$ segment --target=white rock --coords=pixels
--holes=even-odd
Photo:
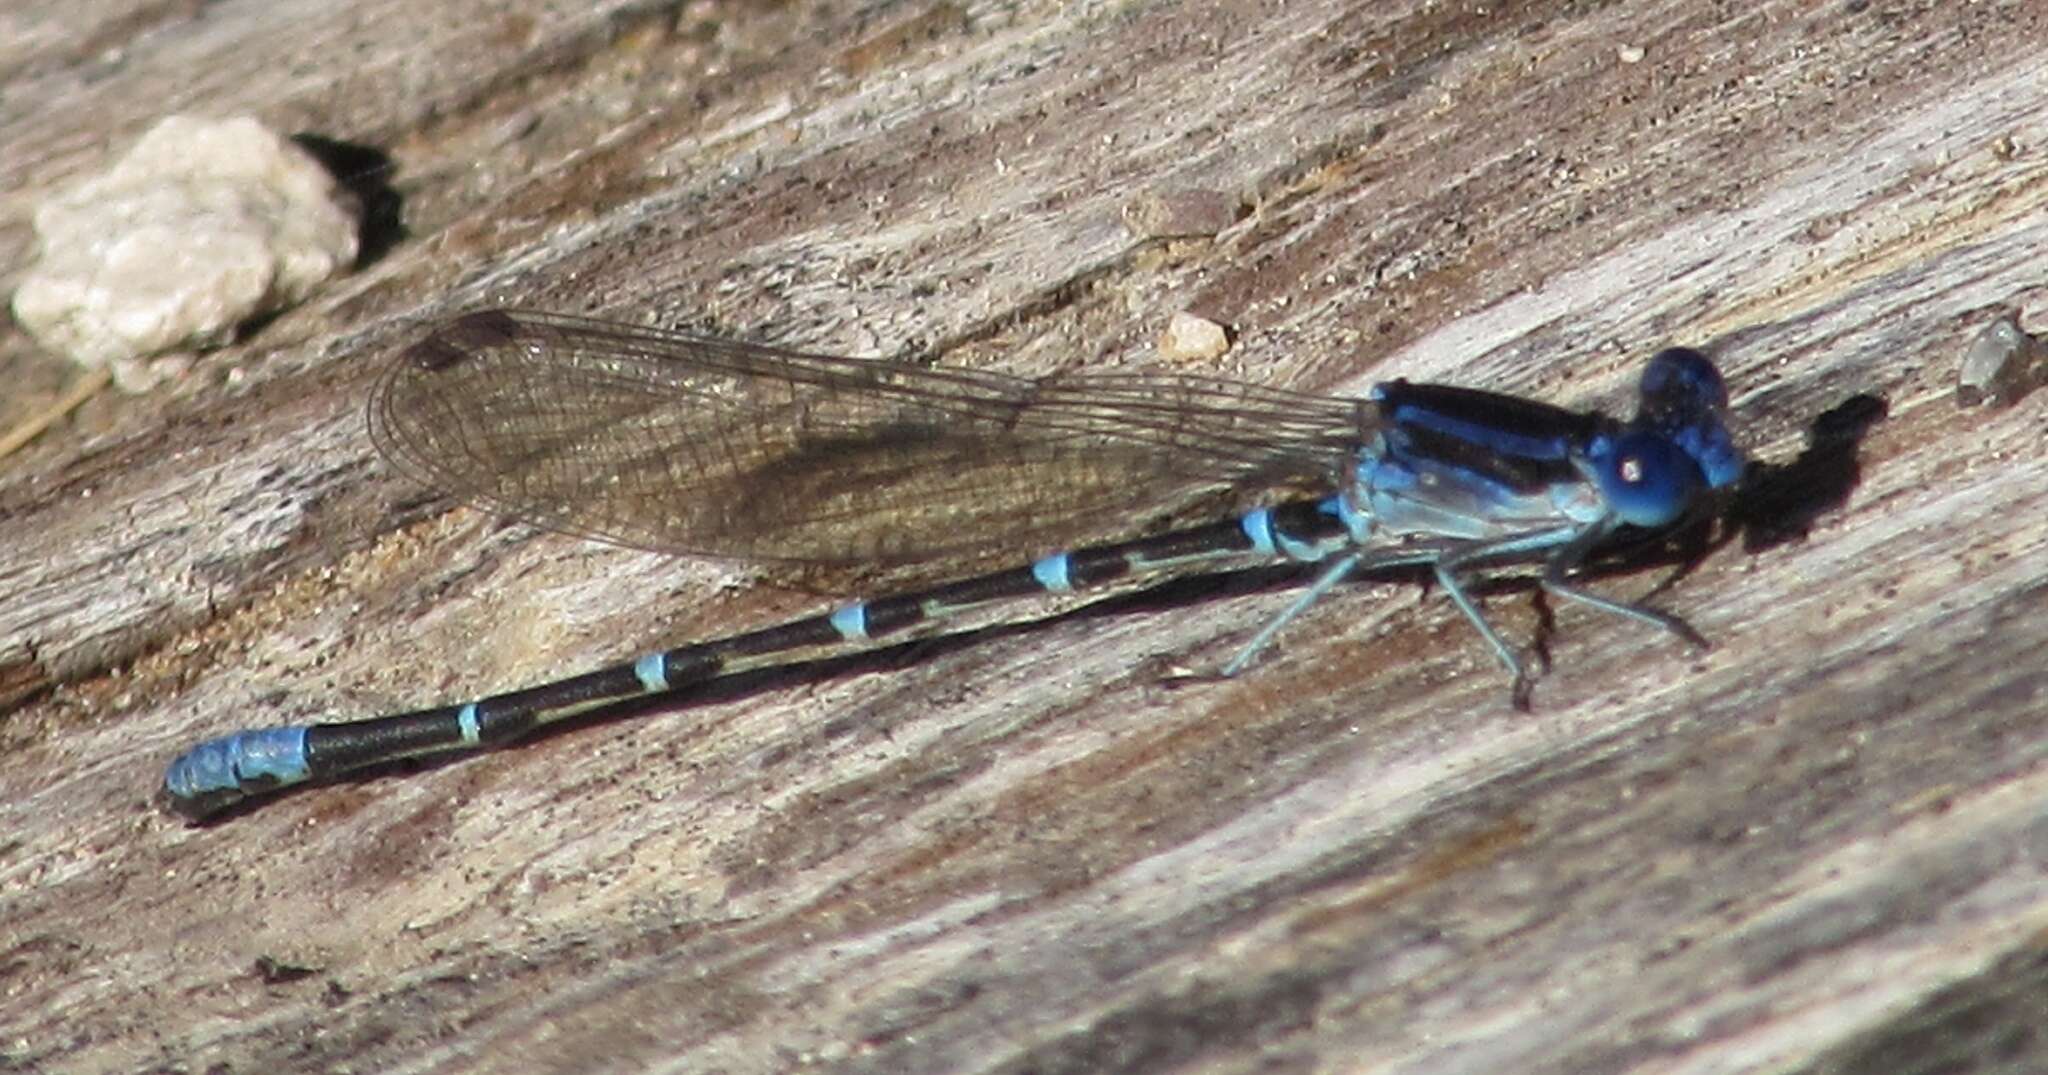
[[[357,254],[358,206],[308,153],[249,118],[217,121],[175,115],[160,122],[113,168],[47,200],[34,213],[41,254],[13,295],[14,315],[42,344],[90,368],[113,365],[117,382],[134,392],[148,387],[147,355],[224,345],[240,323],[300,301],[325,280],[351,266]]]
[[[1158,343],[1158,352],[1163,359],[1176,362],[1214,359],[1224,353],[1229,347],[1228,335],[1223,325],[1184,311],[1172,316]]]

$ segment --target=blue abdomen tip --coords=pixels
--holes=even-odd
[[[164,789],[174,803],[206,814],[252,793],[304,781],[310,777],[305,747],[307,729],[301,726],[244,732],[203,742],[173,761],[165,773]]]

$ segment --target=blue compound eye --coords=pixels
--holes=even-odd
[[[1674,347],[1659,352],[1646,364],[1639,385],[1642,412],[1652,415],[1684,415],[1693,416],[1720,412],[1727,407],[1727,394],[1724,382],[1712,361],[1698,351],[1690,348]]]
[[[1699,352],[1688,348],[1670,348],[1656,354],[1646,366],[1641,377],[1638,415],[1630,426],[1640,430],[1653,430],[1690,456],[1708,486],[1720,489],[1739,482],[1746,464],[1725,425],[1727,394],[1724,382],[1712,361]]]
[[[1675,521],[1686,511],[1703,482],[1698,466],[1689,455],[1665,438],[1641,431],[1617,436],[1594,448],[1593,459],[1597,480],[1606,501],[1624,522],[1644,528],[1660,527]]]

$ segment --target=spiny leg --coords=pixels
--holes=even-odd
[[[1660,628],[1699,649],[1708,649],[1712,645],[1690,625],[1678,617],[1641,605],[1605,597],[1579,587],[1568,580],[1568,574],[1582,563],[1594,547],[1613,530],[1613,525],[1596,525],[1561,548],[1547,560],[1540,583],[1545,591],[1560,597]]]
[[[1269,622],[1222,668],[1220,675],[1227,678],[1236,675],[1263,649],[1267,646],[1284,626],[1303,612],[1353,571],[1363,558],[1361,553],[1353,552],[1338,559],[1320,574],[1312,585]]]
[[[1435,562],[1435,575],[1452,601],[1487,642],[1512,677],[1511,702],[1515,709],[1527,709],[1529,705],[1530,682],[1521,662],[1512,649],[1484,617],[1458,577],[1461,567],[1473,557],[1469,551],[1440,558]]]
[[[1525,532],[1489,541],[1471,543],[1449,549],[1435,561],[1436,576],[1452,600],[1487,641],[1513,678],[1511,700],[1516,709],[1528,709],[1532,683],[1522,663],[1508,644],[1483,616],[1459,578],[1466,568],[1489,561],[1524,560],[1559,546],[1569,548],[1588,539],[1588,529],[1576,525]]]

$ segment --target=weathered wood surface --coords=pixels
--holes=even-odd
[[[104,398],[0,473],[0,1067],[33,1070],[1342,1071],[1954,1070],[2042,1061],[2048,875],[2048,495],[2042,395],[1996,411],[1961,411],[1948,392],[1967,339],[2004,308],[2039,316],[2048,233],[2048,17],[2033,3],[968,4],[115,3],[36,2],[0,14],[0,249],[18,266],[34,199],[105,160],[165,111],[239,112],[388,150],[411,234],[374,264],[151,399]],[[429,499],[375,462],[359,414],[375,366],[435,316],[504,301],[1023,372],[1148,362],[1152,336],[1181,308],[1231,324],[1237,343],[1213,371],[1325,392],[1407,375],[1621,406],[1642,356],[1670,341],[1710,346],[1729,375],[1747,448],[1782,479],[1746,506],[1751,525],[1657,595],[1719,643],[1696,656],[1613,619],[1560,608],[1533,714],[1510,712],[1492,659],[1437,594],[1373,585],[1328,600],[1241,680],[1166,690],[1164,671],[1217,663],[1288,595],[1264,590],[1051,623],[557,735],[530,749],[295,795],[217,827],[190,830],[149,806],[162,763],[194,738],[257,722],[367,713],[532,682],[644,648],[817,608],[736,565],[663,559],[500,526]],[[11,328],[0,353],[19,409],[64,379]],[[1488,602],[1517,639],[1539,618],[1524,592]],[[1210,205],[1174,230],[1216,233],[1147,239],[1162,206]],[[1670,570],[1601,583],[1639,595]]]

